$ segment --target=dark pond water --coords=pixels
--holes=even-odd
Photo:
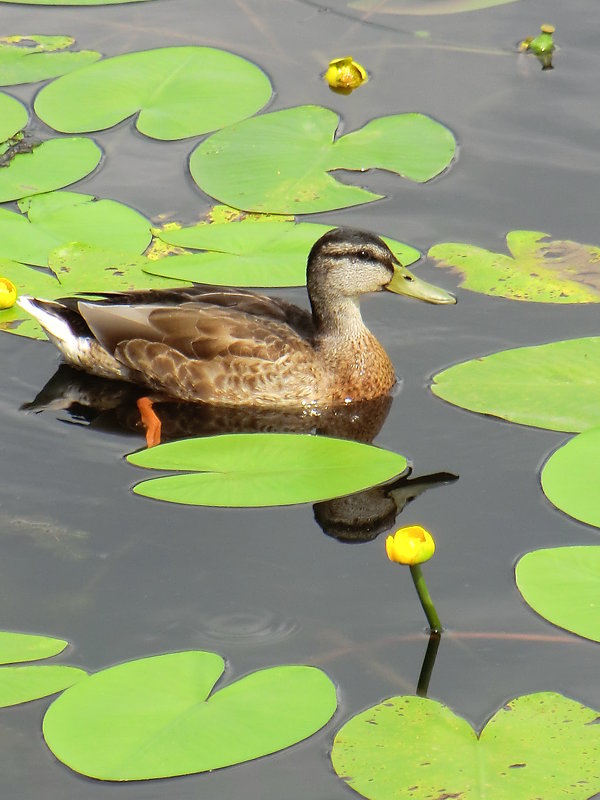
[[[275,663],[308,663],[324,667],[339,687],[340,706],[331,724],[305,743],[259,761],[210,774],[145,784],[102,784],[80,778],[55,761],[42,743],[40,725],[48,700],[3,711],[0,720],[1,781],[3,797],[73,800],[124,798],[337,800],[353,794],[335,775],[327,758],[334,732],[354,713],[393,694],[414,692],[426,643],[421,615],[408,573],[387,563],[382,538],[351,546],[323,533],[310,506],[261,510],[194,509],[145,501],[129,491],[139,474],[122,457],[143,444],[129,433],[75,424],[65,412],[24,413],[19,406],[32,400],[58,365],[52,347],[3,334],[0,338],[1,380],[0,588],[2,628],[63,636],[73,644],[60,660],[93,670],[143,655],[192,648],[216,650],[229,659],[229,678]],[[600,161],[598,115],[600,61],[594,1],[525,0],[494,9],[447,16],[373,18],[367,22],[299,0],[222,0],[218,4],[191,0],[157,0],[148,3],[96,8],[47,8],[1,4],[4,33],[74,34],[79,46],[113,54],[165,45],[204,44],[227,48],[262,65],[277,88],[270,109],[314,102],[338,110],[348,131],[385,112],[422,111],[449,125],[460,143],[458,161],[446,175],[423,187],[381,172],[363,180],[388,198],[372,205],[316,216],[310,220],[355,225],[404,240],[424,251],[441,241],[467,241],[501,251],[506,231],[522,228],[597,244]],[[364,303],[364,316],[391,356],[404,383],[376,442],[411,458],[414,477],[449,471],[461,478],[420,494],[398,517],[398,524],[422,523],[436,534],[439,552],[424,569],[446,628],[429,691],[479,728],[508,697],[553,689],[600,708],[597,646],[556,630],[525,607],[514,585],[513,568],[519,554],[542,546],[597,543],[597,532],[562,515],[545,500],[539,485],[539,465],[568,436],[516,426],[464,412],[431,396],[429,378],[447,365],[503,348],[599,333],[597,307],[556,307],[491,299],[459,290],[457,307],[433,307],[383,295]],[[102,168],[75,189],[130,204],[147,215],[193,221],[211,205],[186,175],[186,159],[197,140],[161,144],[141,137],[128,122],[94,137],[106,152]],[[366,65],[373,77],[368,86],[347,98],[332,94],[318,76],[330,58],[348,53]],[[541,22],[555,23],[560,47],[553,71],[542,72],[536,59],[510,53],[516,40],[536,32]],[[417,269],[425,278],[454,290],[457,277],[426,264]],[[36,89],[16,86],[10,93],[30,102]],[[283,294],[301,304],[306,296],[299,288]]]

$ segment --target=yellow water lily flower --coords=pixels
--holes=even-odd
[[[324,79],[329,85],[332,90],[342,93],[348,94],[368,80],[368,76],[366,70],[358,63],[353,60],[351,56],[341,58],[333,59],[329,64],[328,68],[324,75]]]
[[[15,304],[17,297],[17,290],[14,284],[8,278],[0,278],[0,309],[7,309],[11,307]]]
[[[389,559],[394,562],[411,566],[422,563],[430,559],[435,551],[435,541],[429,532],[419,525],[402,527],[393,535],[388,536],[386,540],[386,551]]]

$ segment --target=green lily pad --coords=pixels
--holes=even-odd
[[[28,121],[28,113],[26,109],[18,100],[4,93],[0,93],[0,143],[7,141],[26,126]]]
[[[383,197],[364,189],[343,184],[329,174],[333,170],[341,169],[361,171],[378,168],[395,172],[413,181],[424,182],[434,177],[449,166],[455,154],[455,141],[451,132],[439,123],[421,114],[413,113],[393,115],[374,119],[359,130],[334,139],[340,118],[332,110],[316,106],[301,106],[258,116],[231,126],[212,135],[198,146],[190,157],[190,170],[193,178],[203,191],[222,202],[240,209],[264,212],[297,214],[331,210],[373,201]]]
[[[475,292],[517,300],[558,303],[577,303],[600,302],[600,247],[564,240],[547,240],[550,235],[540,232],[519,230],[510,232],[506,238],[511,256],[493,252],[472,245],[459,243],[443,243],[431,248],[427,255],[441,267],[450,267],[464,276],[460,285]]]
[[[70,36],[44,36],[34,35],[17,35],[0,38],[0,84],[5,86],[35,82],[52,78],[65,74],[100,59],[102,55],[95,51],[67,51],[76,41]]]
[[[79,773],[103,780],[141,780],[208,771],[255,759],[293,745],[316,732],[330,719],[337,705],[335,687],[324,672],[309,666],[280,666],[256,671],[210,694],[223,669],[223,660],[214,652],[190,651],[144,658],[104,670],[68,690],[53,703],[44,717],[43,731],[47,744],[57,758]]]
[[[27,702],[57,693],[73,685],[87,676],[86,671],[74,667],[59,665],[46,666],[0,667],[0,707],[8,707]]]
[[[90,138],[60,138],[47,140],[36,146],[31,152],[18,154],[11,161],[9,165],[0,169],[0,202],[15,200],[28,196],[52,191],[77,182],[95,169],[101,159],[101,150]]]
[[[600,546],[570,546],[537,550],[526,554],[517,563],[515,572],[517,585],[525,601],[540,615],[555,625],[594,641],[600,641]]]
[[[371,800],[387,800],[404,797],[419,800],[458,798],[462,800],[526,800],[563,797],[572,800],[587,800],[600,790],[598,763],[600,756],[600,730],[598,712],[557,693],[543,692],[515,698],[495,713],[478,736],[469,723],[442,703],[415,696],[392,697],[352,718],[336,735],[331,756],[334,769],[354,790]]]
[[[126,54],[102,60],[58,79],[42,89],[35,99],[35,111],[42,120],[55,129],[64,132],[86,132],[106,129],[139,112],[135,127],[147,136],[163,140],[181,139],[211,131],[252,115],[269,101],[272,91],[271,84],[265,74],[254,64],[232,53],[207,47],[186,46],[162,48]]]
[[[354,0],[348,3],[349,7],[365,12],[404,15],[437,15],[459,13],[487,8],[515,2],[515,0],[385,0]]]
[[[318,501],[353,493],[384,482],[404,472],[408,461],[401,455],[372,446],[351,441],[297,434],[234,434],[184,440],[161,445],[129,455],[128,461],[138,467],[175,471],[181,474],[147,480],[134,486],[134,493],[147,497],[185,504],[227,507],[251,507],[285,505]]]
[[[92,196],[67,192],[55,192],[36,196],[19,204],[26,216],[0,208],[0,257],[38,266],[47,266],[50,252],[58,247],[77,242],[95,247],[140,253],[144,251],[151,240],[150,223],[139,212],[112,200],[95,200]]]
[[[0,631],[0,664],[5,664],[46,659],[58,654],[67,646],[68,642],[59,638],[4,631]]]
[[[21,4],[64,6],[76,6],[99,5],[118,4],[122,3],[145,2],[149,0],[0,0],[0,2],[7,2]]]
[[[150,262],[145,269],[150,273],[183,280],[237,286],[298,286],[306,284],[306,264],[309,251],[315,241],[333,226],[306,223],[245,221],[219,224],[203,224],[176,230],[160,231],[159,236],[161,240],[176,246],[208,251],[198,255],[169,257]],[[420,252],[395,240],[385,239],[403,265],[407,266],[420,258]]]
[[[578,435],[554,452],[543,467],[541,475],[542,489],[550,501],[558,508],[570,516],[600,528],[600,463],[598,457],[600,450],[600,428],[592,428]]]
[[[434,376],[431,389],[434,394],[448,402],[476,412],[496,416],[513,422],[552,430],[573,432],[585,430],[600,424],[600,337],[592,337],[555,342],[544,345],[511,349],[453,366]]]

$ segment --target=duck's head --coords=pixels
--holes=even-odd
[[[308,257],[307,276],[307,286],[311,299],[320,294],[356,298],[360,295],[385,289],[392,292],[436,304],[450,304],[456,302],[456,298],[445,290],[421,280],[400,263],[382,239],[370,233],[349,228],[336,228],[323,235],[313,246]]]

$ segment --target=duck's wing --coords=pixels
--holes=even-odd
[[[311,342],[284,319],[276,319],[274,314],[261,316],[240,310],[239,306],[215,308],[213,303],[185,302],[179,306],[157,305],[114,305],[78,302],[78,310],[101,345],[123,365],[138,374],[140,380],[173,396],[186,400],[238,404],[245,399],[252,402],[272,402],[277,399],[284,403],[300,401],[314,395],[318,372]]]

